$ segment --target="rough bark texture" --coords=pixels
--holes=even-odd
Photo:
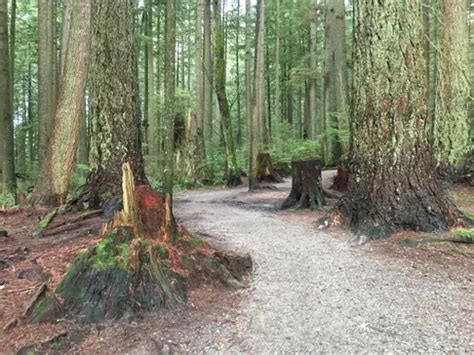
[[[56,54],[55,37],[55,10],[56,4],[55,0],[39,0],[38,3],[38,126],[39,146],[38,153],[40,165],[44,162],[49,145],[49,141],[53,128],[53,124],[55,104],[56,88],[55,82],[56,62],[55,58]]]
[[[10,57],[8,27],[8,15],[7,0],[2,0],[0,3],[0,140],[0,162],[1,182],[3,186],[3,192],[8,193],[15,193],[16,181],[15,175],[14,158],[13,124],[12,105],[12,94]]]
[[[436,93],[434,119],[434,141],[436,157],[441,163],[453,165],[471,148],[469,140],[469,128],[468,107],[469,101],[468,48],[467,2],[463,0],[440,0],[438,36],[439,47],[436,53],[437,57]]]
[[[323,80],[323,112],[325,124],[325,164],[332,165],[340,161],[342,155],[348,152],[348,113],[349,109],[348,104],[348,83],[347,78],[345,32],[345,9],[344,0],[326,0],[325,23],[325,56]]]
[[[392,1],[383,3],[366,0],[359,0],[354,3],[354,56],[352,147],[349,189],[346,200],[342,203],[342,211],[355,232],[366,234],[370,238],[384,237],[399,229],[409,229],[419,231],[430,231],[446,228],[455,223],[456,211],[437,180],[433,156],[427,137],[427,90],[425,77],[426,73],[422,44],[422,26],[419,0]]]
[[[134,45],[133,18],[133,0],[105,0],[93,2],[93,28],[91,54],[91,67],[89,72],[91,105],[91,135],[90,170],[84,196],[88,201],[90,206],[99,207],[106,201],[112,201],[120,199],[121,191],[120,187],[121,167],[124,162],[130,161],[135,178],[139,184],[146,181],[141,148],[141,129],[139,113],[139,103],[136,66],[136,51]]]
[[[290,194],[286,200],[282,204],[281,209],[293,209],[308,208],[313,209],[322,208],[324,204],[324,197],[321,182],[321,161],[317,160],[309,160],[305,161],[292,161],[292,186]]]
[[[54,122],[54,127],[50,142],[50,146],[47,152],[47,158],[41,166],[40,175],[30,202],[35,205],[53,205],[64,204],[68,193],[69,184],[73,174],[83,112],[83,105],[89,59],[89,54],[91,31],[91,0],[77,0],[73,3],[71,30],[66,57],[64,59],[64,69],[62,73],[58,102]]]

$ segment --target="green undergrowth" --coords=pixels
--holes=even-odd
[[[453,235],[458,236],[456,237],[466,238],[471,240],[474,241],[474,229],[457,228],[452,231]]]

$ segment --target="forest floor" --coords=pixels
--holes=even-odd
[[[176,195],[174,212],[179,224],[218,247],[251,254],[255,269],[248,279],[248,288],[236,291],[228,290],[215,283],[208,283],[190,291],[186,308],[147,316],[140,320],[111,322],[91,326],[65,320],[54,325],[28,325],[19,320],[17,326],[5,332],[3,328],[10,320],[21,315],[25,303],[46,272],[50,273],[55,284],[77,251],[96,241],[95,235],[102,221],[97,217],[84,222],[79,229],[44,238],[31,238],[38,218],[25,211],[0,214],[0,229],[6,229],[11,237],[0,240],[0,353],[28,352],[26,345],[35,343],[37,349],[57,353],[94,353],[106,354],[123,353],[148,354],[178,352],[245,352],[249,353],[292,352],[434,352],[474,352],[474,244],[416,242],[425,240],[427,234],[401,233],[388,240],[373,242],[362,245],[354,244],[348,231],[335,227],[319,229],[319,220],[325,216],[325,212],[299,211],[278,211],[277,207],[291,191],[289,180],[272,189],[250,194],[245,187],[187,191]],[[474,188],[460,185],[450,189],[460,207],[474,213]],[[328,188],[334,172],[324,172],[323,181]]]

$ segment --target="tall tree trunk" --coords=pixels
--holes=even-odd
[[[204,19],[204,89],[204,135],[206,143],[210,142],[212,138],[212,104],[213,100],[212,89],[212,72],[211,45],[211,17],[210,0],[205,0]]]
[[[354,83],[351,166],[351,175],[348,194],[342,209],[350,224],[356,231],[371,238],[382,238],[400,229],[409,229],[419,231],[432,231],[446,228],[456,222],[456,211],[439,184],[437,179],[432,149],[428,141],[427,116],[426,73],[422,42],[422,26],[419,0],[394,1],[388,3],[359,0],[354,2]]]
[[[275,99],[274,112],[275,122],[281,122],[281,101],[280,78],[280,18],[280,0],[275,0],[274,2],[276,7],[275,20],[275,65],[274,63],[275,69],[275,94],[274,101]]]
[[[54,126],[50,141],[50,146],[47,152],[47,158],[41,166],[40,175],[31,199],[32,204],[45,206],[64,204],[66,200],[70,182],[73,173],[77,147],[79,141],[80,125],[83,113],[84,95],[88,68],[91,31],[91,0],[75,0],[73,5],[70,34],[70,41],[67,45],[67,53],[64,63],[64,70],[62,74],[57,108],[54,120]]]
[[[310,66],[310,71],[311,75],[309,79],[309,103],[308,101],[309,107],[310,125],[311,126],[307,127],[308,131],[308,138],[313,139],[315,138],[315,125],[317,121],[316,92],[317,82],[316,84],[317,65],[317,51],[316,53],[317,45],[317,21],[318,17],[317,12],[317,8],[319,0],[313,0],[312,9],[313,15],[312,20],[310,24],[309,56]]]
[[[439,43],[437,54],[437,69],[436,98],[434,124],[434,141],[436,156],[441,163],[454,165],[470,148],[469,144],[469,135],[468,106],[469,102],[468,47],[467,4],[465,0],[440,0],[440,18],[438,39]]]
[[[264,135],[262,132],[264,124],[265,104],[265,92],[264,88],[265,82],[264,70],[265,72],[264,53],[264,0],[258,0],[257,5],[256,41],[255,52],[255,67],[253,87],[252,91],[254,99],[252,107],[252,123],[249,129],[250,133],[250,155],[249,178],[249,190],[252,191],[258,188],[257,176],[258,166],[258,154],[262,144]]]
[[[71,0],[63,0],[63,12],[62,16],[61,35],[60,58],[59,64],[60,72],[60,77],[63,77],[66,56],[69,39],[69,34],[71,22],[72,4]]]
[[[244,60],[245,80],[245,105],[246,111],[247,133],[248,140],[250,141],[250,136],[252,117],[252,79],[251,68],[251,33],[250,28],[252,22],[250,18],[250,9],[251,7],[250,0],[245,0],[245,14],[244,18],[245,26],[245,56]]]
[[[89,140],[87,119],[86,108],[87,102],[88,101],[84,100],[80,122],[80,127],[79,140],[77,152],[77,164],[87,165],[89,162]]]
[[[337,163],[348,150],[348,143],[342,138],[348,134],[348,86],[346,60],[345,27],[345,11],[344,0],[326,0],[325,19],[325,56],[323,82],[323,93],[322,97],[324,106],[323,115],[326,127],[325,163],[331,165]]]
[[[31,166],[37,157],[35,153],[35,146],[37,145],[35,141],[36,136],[34,135],[35,129],[34,130],[35,125],[33,119],[33,98],[32,79],[33,81],[32,64],[30,59],[31,51],[30,46],[28,46],[28,87],[27,91],[28,111],[28,123],[29,127],[28,132],[28,140],[29,162]]]
[[[7,0],[0,0],[0,136],[1,140],[0,145],[0,167],[2,174],[3,193],[15,193],[16,185],[14,158],[13,121],[12,102],[11,98],[13,94],[12,90],[11,79],[12,73],[11,73],[9,40],[8,25],[8,11]]]
[[[85,198],[89,200],[89,206],[102,206],[105,202],[119,199],[121,195],[121,179],[123,163],[130,162],[135,179],[138,184],[146,182],[141,147],[141,126],[139,110],[139,97],[137,84],[136,57],[133,24],[133,0],[105,0],[94,2],[92,28],[91,64],[89,74],[90,84],[91,114],[90,171],[88,177],[88,183],[84,191]]]
[[[220,0],[213,0],[214,16],[215,56],[215,88],[220,112],[223,131],[223,136],[226,155],[230,161],[230,166],[227,160],[227,175],[226,177],[228,186],[235,186],[241,184],[240,174],[240,170],[237,163],[237,157],[234,142],[232,124],[230,116],[230,110],[226,92],[226,67],[225,58],[224,35],[224,30],[221,18],[221,4]]]
[[[206,121],[205,114],[205,109],[204,86],[205,76],[203,58],[204,51],[203,44],[204,40],[203,33],[203,24],[206,0],[197,0],[196,29],[195,34],[196,44],[195,67],[195,84],[197,116],[197,128],[198,144],[200,144],[200,155],[205,158],[205,138],[204,134]]]
[[[165,46],[164,69],[164,126],[163,159],[164,163],[163,170],[163,191],[166,195],[166,214],[164,226],[172,241],[176,236],[172,233],[174,230],[174,221],[172,215],[173,172],[174,170],[174,137],[175,115],[175,83],[174,79],[175,75],[176,47],[176,4],[175,0],[166,0],[165,31]]]
[[[241,28],[240,19],[240,0],[237,0],[236,7],[237,5],[237,16],[236,31],[235,50],[236,72],[236,90],[237,118],[237,127],[236,144],[240,147],[242,143],[242,129],[241,106],[241,95],[240,72],[240,26]]]
[[[152,115],[153,87],[153,36],[152,32],[153,16],[152,0],[145,0],[145,33],[146,39],[144,55],[145,76],[144,99],[143,141],[145,149],[145,154],[148,154],[149,150],[149,128]]]
[[[38,128],[39,144],[38,155],[41,166],[44,162],[49,146],[49,141],[53,127],[53,120],[54,116],[56,88],[55,83],[56,70],[55,65],[56,61],[55,30],[55,0],[38,0]]]

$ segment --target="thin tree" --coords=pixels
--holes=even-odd
[[[260,145],[263,140],[262,126],[263,126],[265,110],[265,96],[264,85],[265,81],[264,44],[264,0],[258,0],[257,5],[256,41],[255,50],[255,67],[252,94],[253,98],[252,107],[251,124],[249,127],[250,147],[249,172],[249,190],[252,191],[258,189],[257,175],[258,167],[258,153],[261,148]]]
[[[212,88],[212,76],[213,70],[211,54],[211,0],[205,0],[204,19],[203,31],[204,35],[204,55],[203,59],[204,63],[204,135],[206,143],[211,141],[213,128],[212,121],[212,105],[213,101]]]
[[[38,181],[30,201],[33,205],[53,206],[65,203],[75,164],[76,152],[79,140],[80,126],[82,120],[84,96],[90,52],[91,24],[91,0],[75,0],[72,5],[70,39],[67,43],[67,53],[64,59],[64,68],[62,72],[58,101],[54,121],[54,126],[47,155],[42,165]]]
[[[348,149],[348,142],[342,138],[348,135],[348,88],[346,58],[345,23],[345,9],[344,0],[326,0],[325,19],[325,35],[324,46],[325,58],[324,63],[323,86],[322,103],[323,101],[323,118],[326,129],[324,133],[325,137],[325,164],[332,165],[340,161],[343,154],[347,153]]]
[[[237,161],[237,156],[233,136],[233,132],[229,105],[226,92],[226,66],[225,57],[224,34],[224,30],[221,17],[221,0],[213,0],[214,17],[215,55],[215,88],[222,122],[224,146],[226,151],[226,155],[230,160],[230,165],[228,160],[225,161],[229,165],[227,169],[226,168],[227,174],[226,178],[228,186],[236,186],[242,183],[240,177],[240,170]]]
[[[429,144],[427,126],[428,121],[426,75],[423,46],[420,0],[412,0],[385,2],[375,2],[367,0],[354,1],[354,49],[352,149],[351,156],[351,175],[347,197],[343,205],[342,211],[355,231],[370,238],[382,238],[400,229],[409,229],[419,231],[432,231],[449,227],[456,222],[457,211],[446,195],[437,179],[432,148]]]
[[[53,127],[53,122],[55,106],[56,88],[55,78],[56,74],[56,47],[55,42],[56,4],[56,0],[38,0],[38,115],[39,157],[40,165],[45,161],[46,153],[49,147],[49,141]]]
[[[10,62],[11,58],[10,55],[8,25],[8,11],[7,0],[1,0],[0,3],[0,136],[1,140],[0,145],[0,166],[4,193],[11,193],[15,194],[16,186],[14,159],[13,119],[12,101],[11,97],[13,96],[11,81],[12,75]]]
[[[165,226],[172,241],[176,236],[169,232],[174,231],[174,221],[172,217],[172,196],[173,190],[174,152],[174,135],[175,113],[175,68],[176,54],[175,50],[176,44],[176,2],[173,0],[166,0],[165,31],[165,47],[164,70],[164,123],[163,152],[162,151],[164,164],[163,169],[163,191],[166,195],[166,209],[167,213],[165,222]]]

